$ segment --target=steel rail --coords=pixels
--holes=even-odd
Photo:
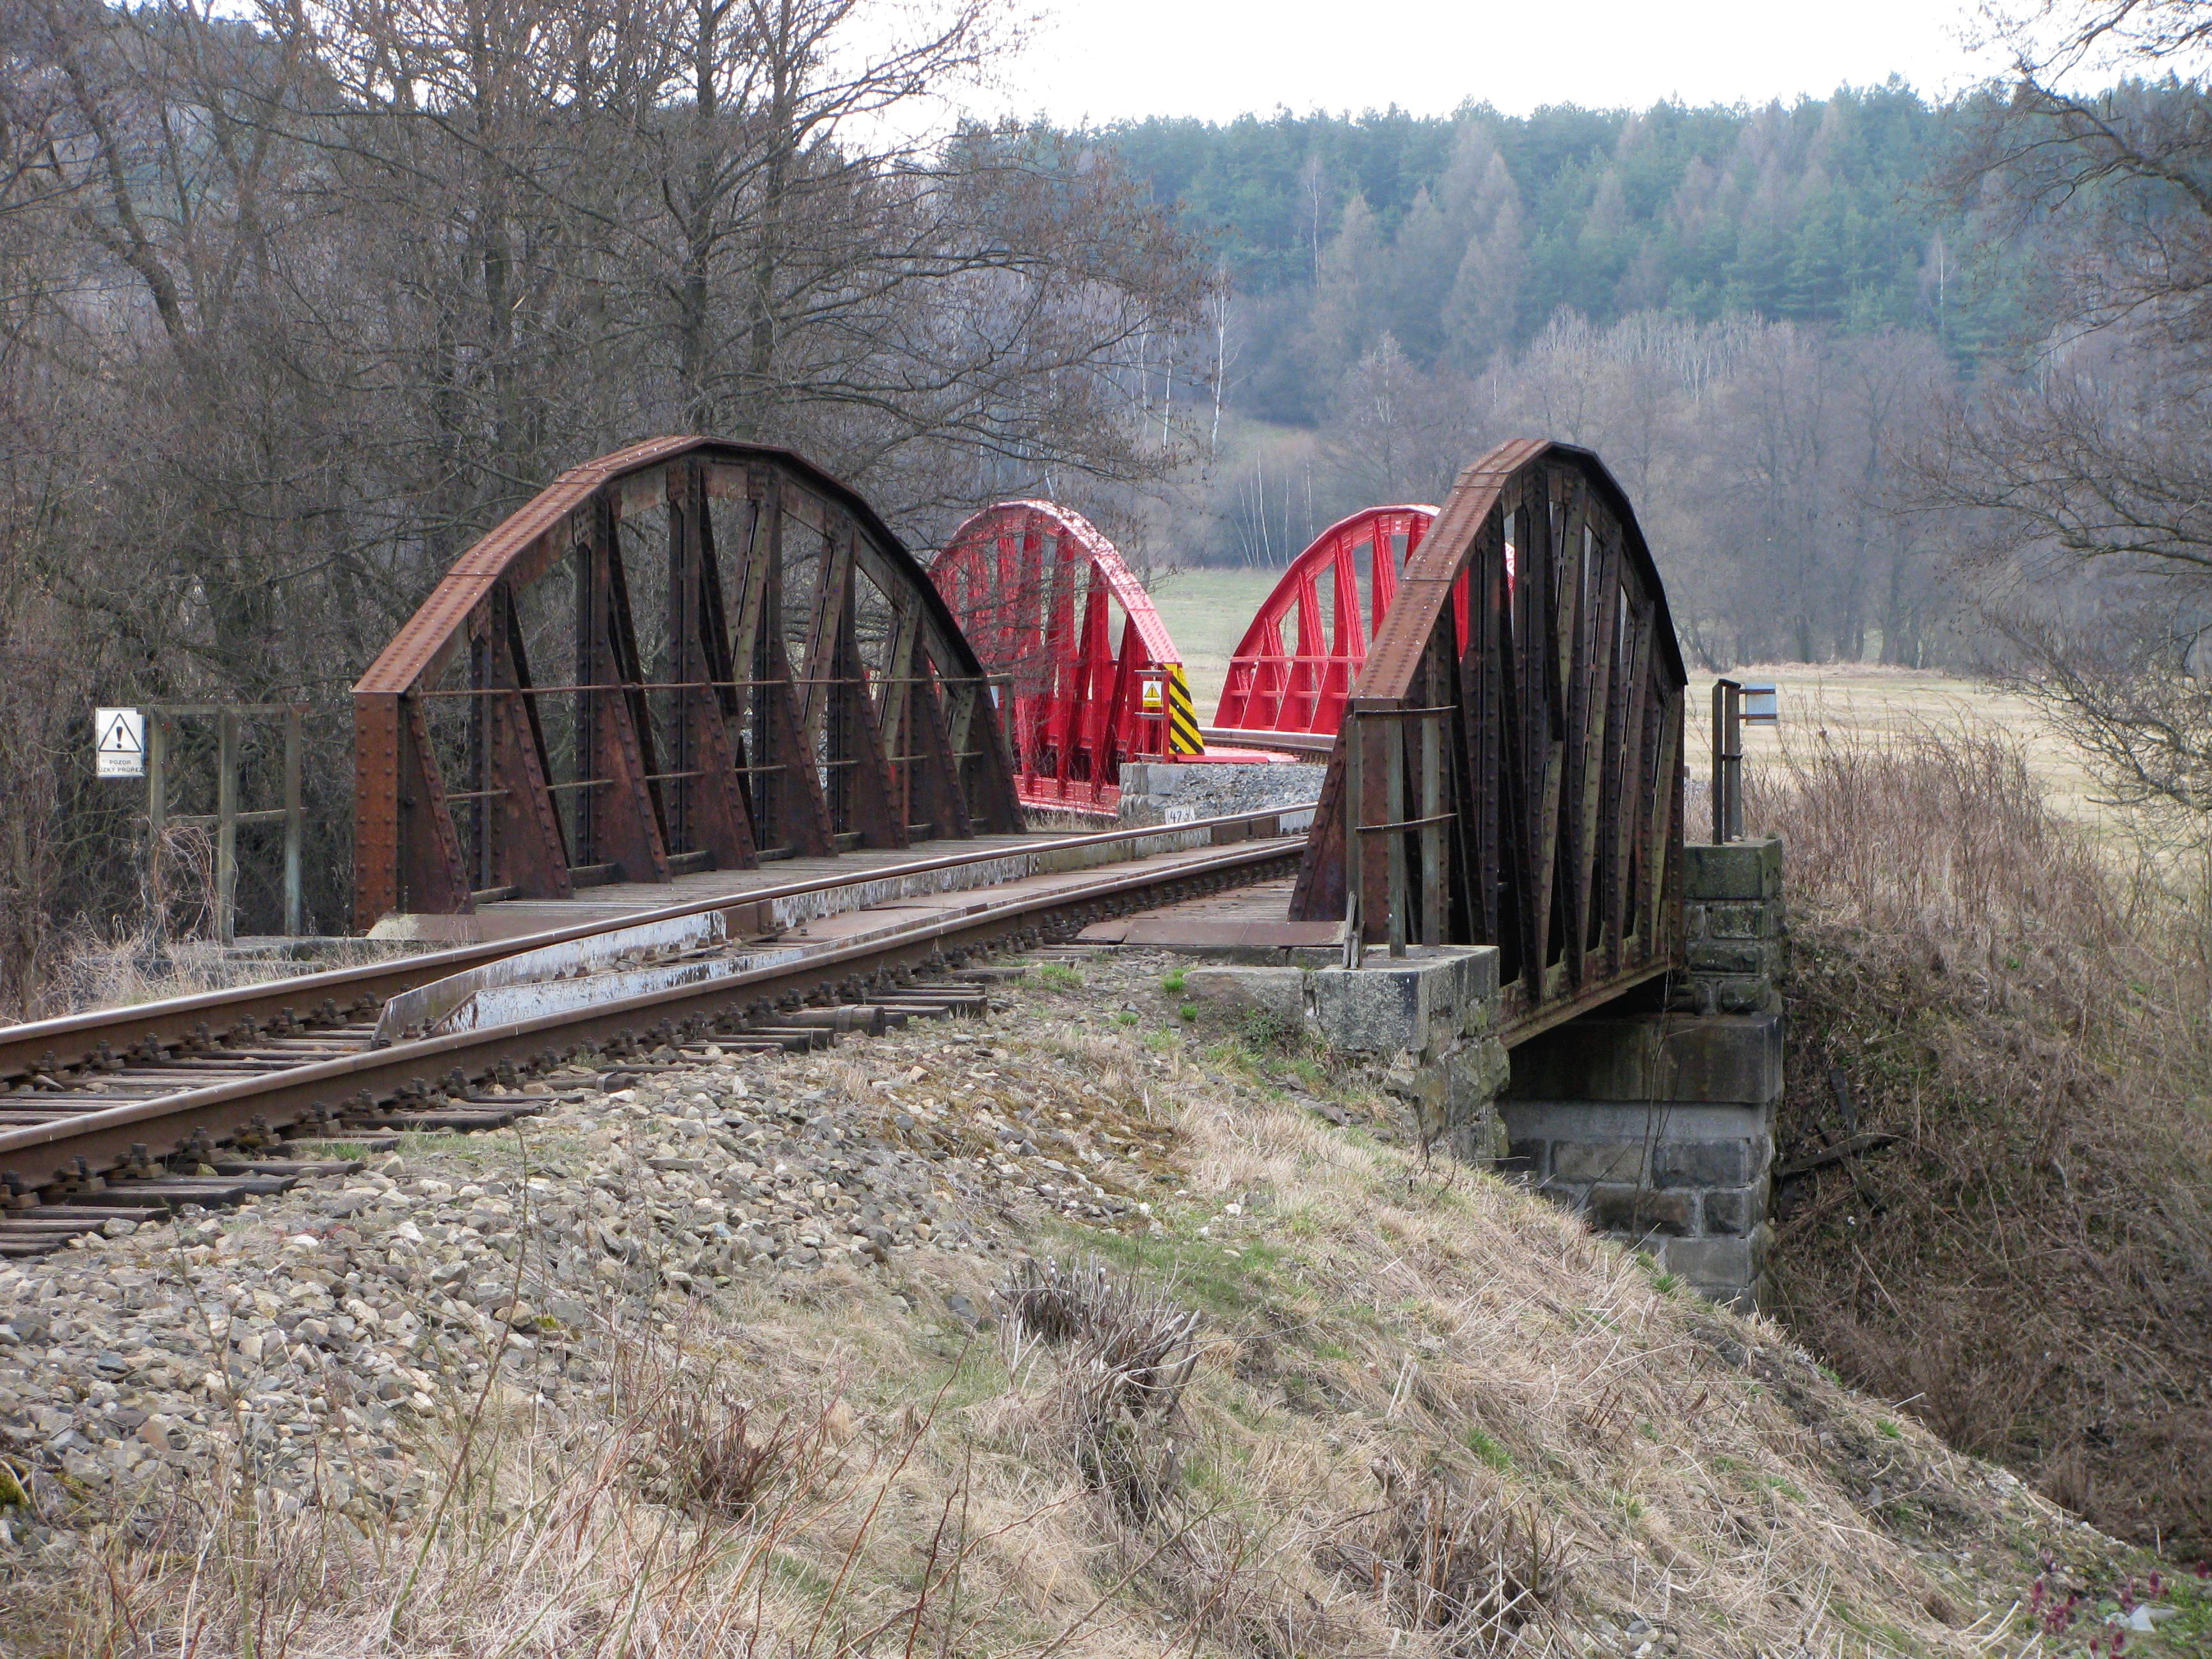
[[[1003,846],[789,882],[499,940],[200,994],[0,1028],[0,1080],[73,1070],[98,1055],[102,1043],[118,1059],[146,1042],[187,1038],[201,1023],[218,1031],[240,1022],[278,1018],[286,1009],[312,1024],[317,1006],[327,1001],[355,1010],[459,971],[528,951],[645,924],[719,910],[727,912],[843,887],[897,880],[944,870],[1124,842],[1249,829],[1285,816],[1285,808],[1198,819],[1182,824],[1144,826],[1052,837],[1024,837]]]
[[[1334,752],[1338,739],[1334,732],[1291,732],[1206,726],[1201,728],[1201,737],[1209,744],[1218,743],[1226,746],[1327,757]]]
[[[322,1112],[337,1115],[365,1091],[376,1105],[396,1096],[401,1085],[434,1082],[458,1069],[471,1080],[492,1074],[501,1063],[533,1067],[555,1064],[584,1048],[683,1024],[772,1018],[772,1010],[826,994],[861,1000],[866,981],[1049,927],[1055,920],[1081,923],[1101,914],[1159,903],[1186,886],[1195,890],[1287,872],[1302,854],[1304,835],[1246,843],[1164,870],[1109,870],[1092,880],[916,925],[887,939],[878,937],[699,985],[678,987],[507,1024],[415,1041],[0,1132],[0,1158],[37,1188],[65,1182],[79,1169],[103,1170],[129,1158],[170,1156],[203,1133],[217,1142],[248,1127],[278,1130]]]

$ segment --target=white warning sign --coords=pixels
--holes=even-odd
[[[100,777],[140,777],[144,775],[145,743],[145,722],[143,712],[136,708],[96,708],[94,720],[96,775]]]

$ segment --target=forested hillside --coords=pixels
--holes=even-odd
[[[1903,465],[1952,397],[2015,370],[2037,342],[2037,217],[1966,207],[1951,185],[1986,110],[1933,104],[1895,82],[1784,107],[1597,111],[1561,106],[1515,118],[1473,104],[1451,117],[1289,115],[1229,124],[1158,119],[1112,129],[1099,137],[1212,255],[1216,283],[1200,363],[1165,367],[1152,392],[1192,401],[1206,534],[1170,550],[1183,559],[1276,563],[1339,514],[1382,497],[1437,499],[1457,469],[1503,436],[1536,432],[1589,443],[1620,473],[1647,518],[1692,650],[1714,665],[1771,656],[1962,661],[1980,644],[1937,576],[1961,522],[1921,514]]]
[[[1958,148],[1963,112],[1940,109],[1895,82],[1786,107],[1690,109],[1666,103],[1637,112],[1557,107],[1516,118],[1474,105],[1447,118],[1386,113],[1246,118],[1227,125],[1160,119],[1116,128],[1105,137],[1123,161],[1212,248],[1255,315],[1240,372],[1239,407],[1263,419],[1312,420],[1325,411],[1325,392],[1306,370],[1352,360],[1387,331],[1414,363],[1484,366],[1497,351],[1523,349],[1563,307],[1601,325],[1648,310],[1705,323],[1739,314],[1862,331],[1885,327],[1926,329],[1963,362],[2006,348],[2021,325],[2024,263],[1971,229],[1929,187]]]

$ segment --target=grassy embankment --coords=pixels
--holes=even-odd
[[[311,1507],[286,1513],[238,1456],[190,1490],[95,1494],[60,1580],[9,1579],[0,1642],[18,1653],[1077,1656],[1923,1655],[2079,1652],[2152,1564],[2064,1519],[2016,1481],[1954,1453],[1895,1409],[1838,1386],[1770,1325],[1713,1310],[1616,1246],[1498,1179],[1430,1166],[1389,1144],[1376,1097],[1344,1069],[1187,1030],[1164,963],[1045,969],[990,1028],[1000,1081],[979,1085],[974,1054],[930,1031],[747,1070],[752,1095],[862,1117],[947,1161],[947,1194],[996,1154],[992,1123],[1023,1122],[1104,1184],[1147,1194],[1152,1218],[1079,1227],[1008,1190],[976,1223],[1003,1244],[994,1261],[937,1254],[718,1281],[655,1271],[662,1205],[637,1208],[618,1261],[520,1228],[514,1266],[534,1308],[589,1301],[584,1328],[533,1322],[538,1353],[451,1370],[419,1431],[422,1467],[443,1472],[407,1519],[380,1524]],[[564,1107],[534,1132],[530,1160],[575,1170],[627,1151],[645,1187],[731,1155],[696,1137],[648,1159],[672,1118],[631,1117],[619,1142]],[[523,1154],[501,1137],[409,1146],[405,1175],[514,1182]],[[2185,1654],[2212,1624],[2193,1583],[2164,1594],[2177,1614],[2130,1652]],[[234,1254],[180,1252],[174,1268],[205,1279],[286,1245],[249,1211]],[[1040,1285],[1022,1253],[1103,1262],[1103,1279]],[[2040,1583],[2045,1602],[2078,1594],[2064,1632],[2039,1638],[2026,1604]],[[349,1255],[376,1261],[368,1211]]]

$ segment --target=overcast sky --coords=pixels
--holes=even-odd
[[[1899,76],[1925,92],[1942,94],[1972,81],[1986,67],[1964,44],[1972,10],[1951,0],[1519,0],[1510,5],[1489,0],[1040,0],[1046,10],[1025,57],[981,103],[997,112],[1044,117],[1062,126],[1166,113],[1223,120],[1246,112],[1359,111],[1395,105],[1419,113],[1443,113],[1471,99],[1518,113],[1547,103],[1638,107],[1673,96],[1692,104],[1792,99]]]

